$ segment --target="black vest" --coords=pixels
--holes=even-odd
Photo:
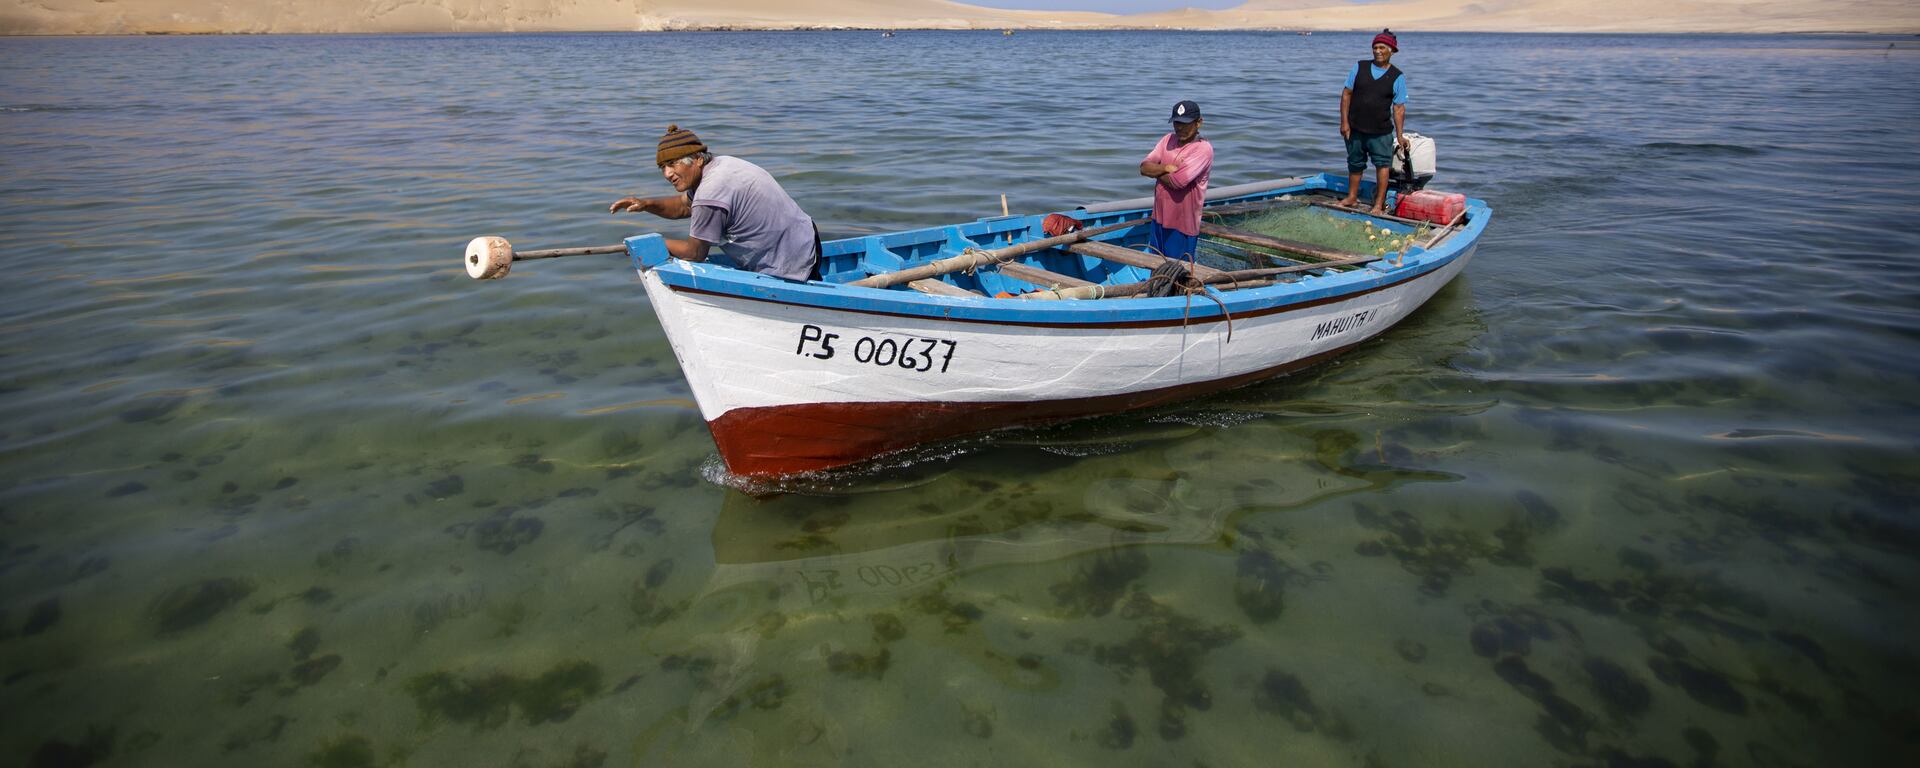
[[[1400,71],[1390,63],[1384,76],[1376,79],[1371,73],[1372,63],[1370,59],[1360,61],[1354,79],[1347,118],[1351,132],[1374,135],[1390,135],[1395,132],[1391,113],[1394,84],[1401,75]]]

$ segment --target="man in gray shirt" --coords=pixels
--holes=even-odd
[[[670,255],[688,261],[704,261],[713,245],[723,245],[726,254],[741,268],[796,281],[816,279],[820,242],[814,222],[763,168],[736,157],[712,155],[694,133],[671,124],[658,144],[656,160],[664,176],[680,195],[657,198],[626,197],[610,205],[610,213],[647,212],[668,219],[691,219],[688,240],[666,239]]]

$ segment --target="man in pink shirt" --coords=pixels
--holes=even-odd
[[[1156,180],[1150,242],[1153,248],[1165,257],[1191,261],[1197,252],[1201,208],[1204,202],[1214,153],[1211,143],[1199,135],[1202,121],[1198,104],[1184,99],[1175,105],[1170,120],[1174,130],[1162,138],[1140,165],[1140,174]]]

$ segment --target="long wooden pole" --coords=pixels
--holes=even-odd
[[[549,249],[526,251],[513,251],[513,261],[522,261],[580,255],[623,253],[627,251],[627,247],[623,244]]]
[[[1203,283],[1212,285],[1234,283],[1228,290],[1240,287],[1256,287],[1273,284],[1271,280],[1259,280],[1283,274],[1326,269],[1345,266],[1357,266],[1379,260],[1384,257],[1376,255],[1364,255],[1342,260],[1309,264],[1221,272],[1202,278]],[[1144,293],[1147,289],[1148,281],[1113,285],[1097,285],[1021,294],[1020,298],[1031,300],[1122,298]],[[1259,285],[1248,284],[1247,281],[1257,281]]]
[[[1036,240],[991,250],[969,250],[957,256],[937,260],[921,266],[871,276],[848,284],[853,286],[883,288],[964,270],[982,267],[1031,253],[1067,244],[1083,241],[1093,236],[1140,225],[1149,220],[1142,218],[1091,229],[1085,229],[1059,236]]]
[[[1275,250],[1331,261],[1341,260],[1351,258],[1359,254],[1327,248],[1297,241],[1285,240],[1209,222],[1201,221],[1199,233],[1224,239]]]

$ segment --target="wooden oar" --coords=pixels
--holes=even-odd
[[[1203,283],[1214,285],[1232,283],[1225,290],[1272,285],[1272,280],[1259,280],[1282,274],[1320,270],[1345,266],[1356,266],[1380,260],[1379,255],[1362,255],[1337,261],[1279,267],[1219,272],[1200,278]],[[1020,299],[1036,300],[1122,298],[1136,295],[1147,291],[1148,281],[1113,285],[1097,285],[1021,294]]]
[[[970,249],[957,256],[937,260],[921,266],[871,276],[846,284],[861,287],[885,288],[922,279],[970,269],[976,269],[1031,253],[1059,246],[1083,241],[1093,236],[1136,226],[1149,221],[1143,218],[1091,229],[1085,229],[1059,236],[1036,240],[991,250]]]
[[[470,241],[463,259],[469,276],[475,279],[496,279],[507,275],[512,262],[580,255],[624,253],[628,250],[624,244],[566,248],[560,248],[515,252],[506,238],[495,236],[482,236]]]

